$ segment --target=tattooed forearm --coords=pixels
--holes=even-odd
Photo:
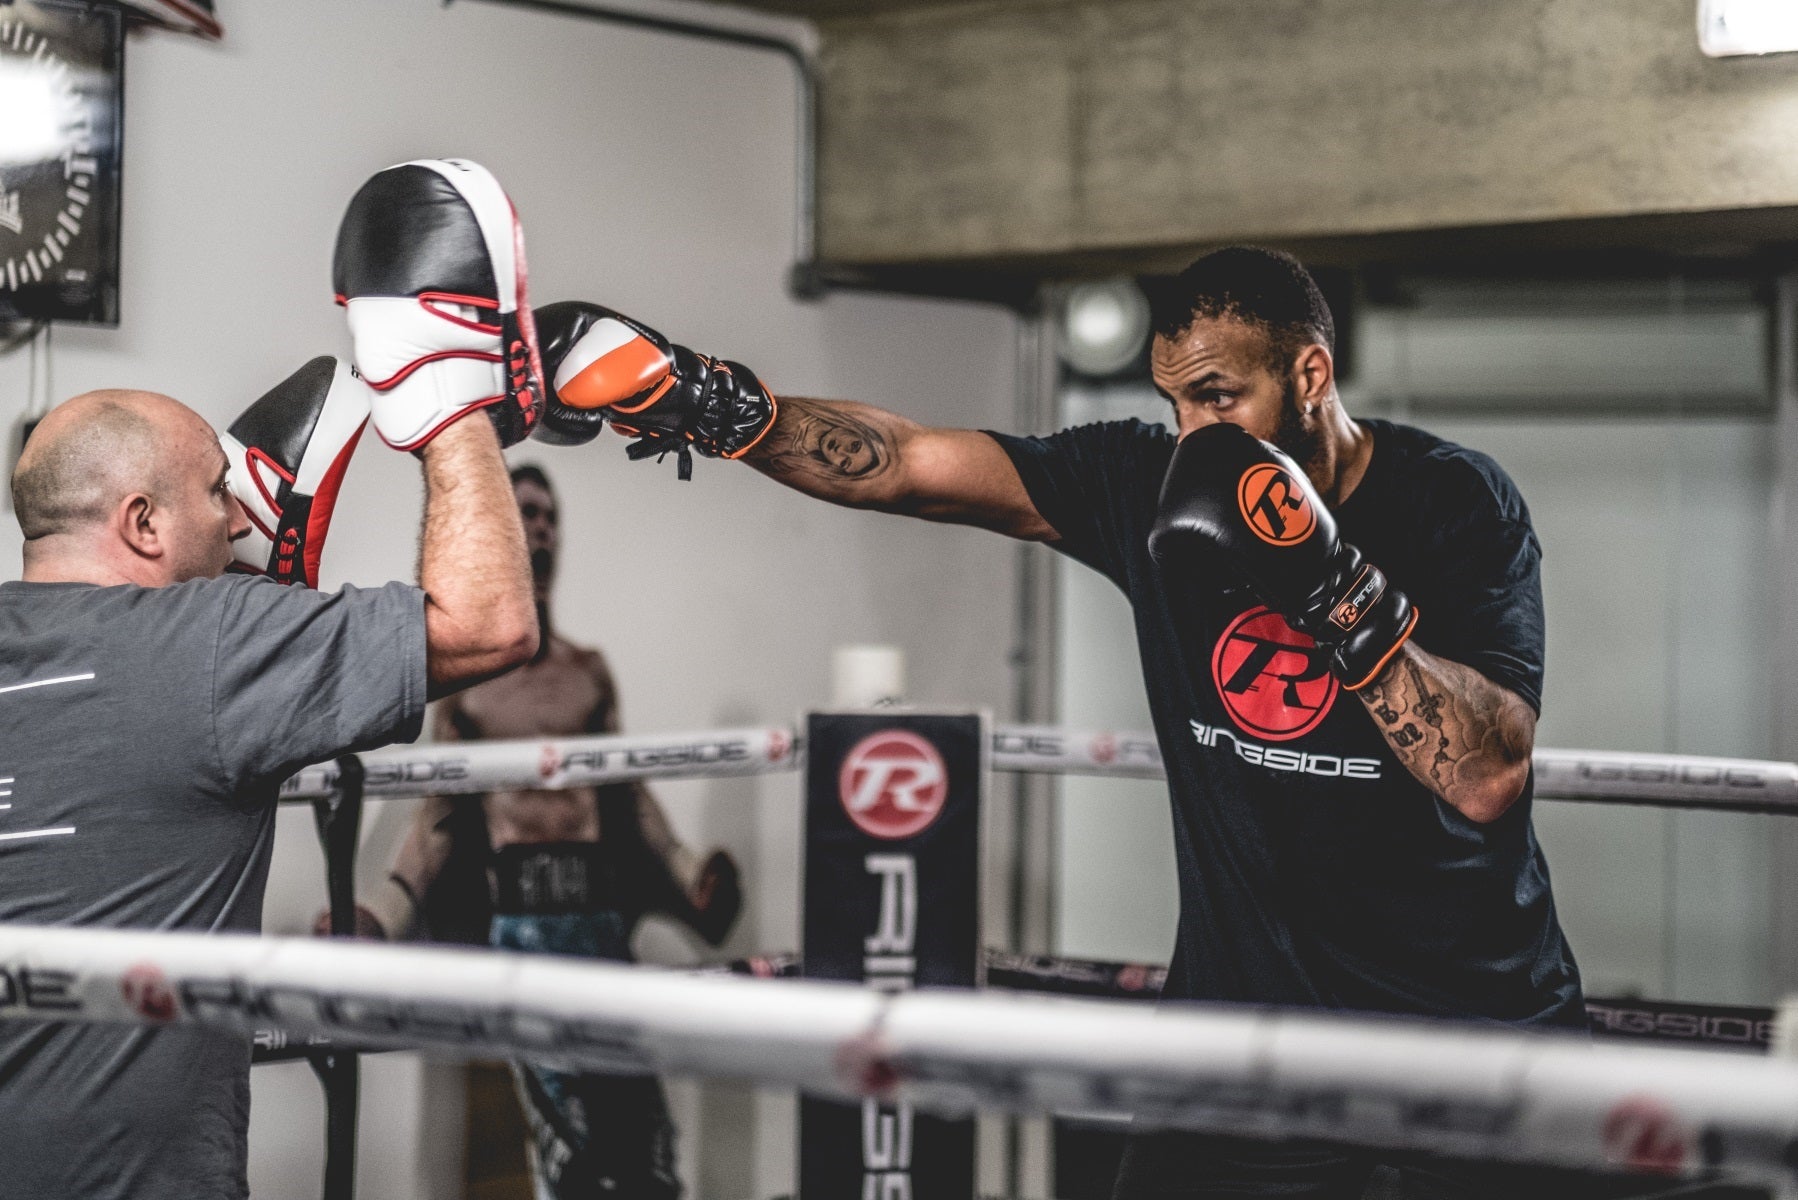
[[[891,414],[859,404],[792,398],[783,398],[775,424],[746,457],[746,461],[765,474],[809,494],[844,503],[873,502],[896,464],[898,441],[904,422]]]
[[[1476,820],[1494,820],[1514,801],[1526,776],[1533,747],[1535,714],[1519,697],[1469,667],[1436,657],[1408,643],[1380,677],[1357,694],[1407,770],[1447,802]]]

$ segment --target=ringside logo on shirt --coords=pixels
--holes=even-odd
[[[844,760],[839,777],[839,794],[844,809],[856,826],[870,836],[887,840],[908,838],[928,827],[942,810],[948,793],[946,768],[940,753],[928,740],[903,729],[890,729],[871,734],[853,747]]]
[[[1228,625],[1215,646],[1210,663],[1218,693],[1233,722],[1246,733],[1272,741],[1286,741],[1308,734],[1326,717],[1340,690],[1339,683],[1330,671],[1327,653],[1308,635],[1294,631],[1281,616],[1263,605],[1246,611]]]
[[[1242,738],[1229,730],[1192,720],[1188,722],[1198,744],[1207,748],[1216,748],[1222,739],[1228,739],[1234,753],[1245,762],[1272,770],[1297,772],[1310,775],[1375,781],[1382,777],[1382,765],[1379,759],[1307,753],[1298,750],[1264,745]]]

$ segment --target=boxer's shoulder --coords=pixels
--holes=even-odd
[[[1376,459],[1384,462],[1396,488],[1430,509],[1473,517],[1488,517],[1528,524],[1530,518],[1520,488],[1493,456],[1417,427],[1389,421],[1362,420],[1374,434]]]

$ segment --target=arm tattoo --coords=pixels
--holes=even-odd
[[[879,477],[894,465],[895,451],[889,437],[869,419],[875,412],[856,406],[801,399],[782,400],[778,420],[765,438],[746,456],[753,465],[781,481],[806,490],[834,496],[858,483]]]
[[[1489,782],[1527,761],[1533,749],[1534,714],[1520,698],[1472,669],[1407,645],[1388,670],[1359,694],[1402,763],[1421,782],[1452,805],[1460,807]]]

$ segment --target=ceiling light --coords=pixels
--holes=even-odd
[[[0,166],[34,164],[61,151],[65,140],[63,125],[67,118],[55,81],[48,71],[26,67],[10,72],[0,64],[0,135]]]
[[[1068,366],[1084,375],[1109,376],[1130,367],[1141,352],[1149,333],[1149,305],[1140,287],[1128,276],[1076,285],[1067,290],[1061,309],[1059,355]]]
[[[1713,57],[1721,57],[1798,51],[1798,4],[1791,0],[1700,0],[1698,7],[1699,42],[1704,54]]]

